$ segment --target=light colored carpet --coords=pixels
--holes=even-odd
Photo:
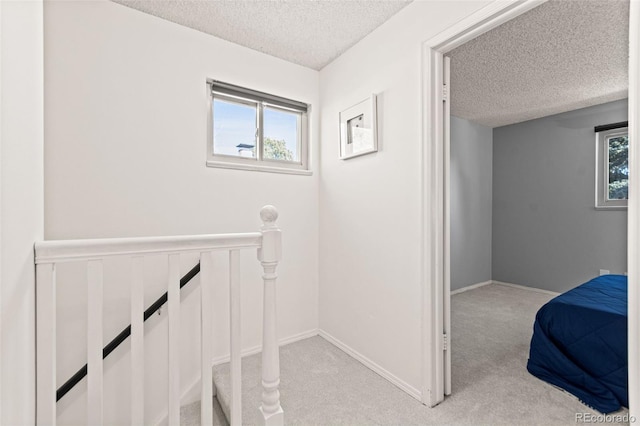
[[[531,376],[525,369],[535,311],[553,296],[494,284],[452,296],[452,372],[453,394],[437,407],[429,409],[319,336],[281,347],[281,400],[285,413],[285,423],[289,425],[348,425],[509,424],[565,424],[576,424],[576,413],[598,414],[573,397]],[[243,424],[259,425],[260,377],[260,354],[243,359]],[[219,394],[228,394],[228,364],[213,368]]]
[[[553,295],[494,284],[452,296],[452,384],[453,394],[434,410],[452,411],[461,410],[465,411],[450,419],[452,423],[533,424],[576,424],[576,413],[599,414],[578,401],[575,397],[544,382],[529,374],[526,369],[530,341],[536,312],[543,304],[552,299]]]

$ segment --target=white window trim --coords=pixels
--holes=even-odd
[[[595,208],[599,210],[627,210],[628,200],[610,200],[607,198],[608,190],[608,164],[609,156],[608,147],[606,141],[612,137],[624,135],[628,135],[628,126],[596,132],[596,177],[595,200]]]
[[[310,147],[309,117],[311,110],[311,105],[307,105],[307,110],[300,115],[299,122],[299,142],[300,162],[291,162],[279,160],[262,159],[262,149],[261,145],[263,138],[263,125],[262,121],[264,107],[276,109],[287,110],[285,106],[272,104],[259,100],[252,99],[248,94],[246,98],[227,94],[216,94],[217,97],[226,98],[238,102],[257,105],[259,111],[258,115],[259,119],[258,131],[259,135],[256,142],[256,157],[252,158],[215,154],[213,140],[213,99],[212,84],[214,80],[208,79],[206,84],[208,101],[207,110],[207,153],[206,166],[218,168],[276,173],[311,176],[313,173],[310,167],[309,155]],[[300,112],[292,109],[292,111]]]

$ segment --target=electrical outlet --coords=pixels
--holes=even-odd
[[[601,269],[600,268],[599,273],[600,276],[610,274],[610,271],[605,269]]]

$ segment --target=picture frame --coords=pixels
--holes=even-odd
[[[340,159],[344,160],[355,157],[375,152],[378,150],[377,132],[377,98],[374,93],[370,97],[339,113],[340,125]]]

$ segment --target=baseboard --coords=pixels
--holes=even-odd
[[[493,280],[492,283],[498,285],[510,287],[525,290],[556,296],[560,294],[559,292],[555,292],[547,290],[541,289],[510,283]]]
[[[422,402],[422,396],[420,391],[396,376],[366,357],[331,335],[325,331],[320,329],[318,333],[320,336],[340,349],[367,367],[393,384],[414,398],[421,402]]]
[[[319,333],[318,329],[313,329],[295,335],[280,339],[278,342],[279,346],[282,346],[312,337],[318,335]],[[253,347],[245,349],[241,352],[241,357],[251,356],[261,352],[262,350],[262,345],[258,345]],[[213,359],[212,366],[215,366],[226,363],[230,361],[230,355],[225,355]]]
[[[190,382],[190,383],[182,393],[181,396],[181,406],[190,404],[199,400],[200,396],[200,378],[199,376]],[[319,333],[318,329],[313,329],[284,338],[279,340],[279,346],[281,346],[292,343],[312,337],[317,336]],[[254,347],[245,349],[241,353],[242,357],[250,356],[261,352],[263,346],[259,345]],[[225,363],[230,361],[230,355],[225,355],[225,356],[214,358],[211,365],[214,366]],[[151,424],[157,425],[165,423],[169,412],[165,411],[157,417],[156,421]],[[215,395],[215,384],[214,386],[214,397]]]
[[[487,281],[474,284],[454,290],[449,293],[453,295],[476,289],[493,283],[495,283],[491,280]]]

